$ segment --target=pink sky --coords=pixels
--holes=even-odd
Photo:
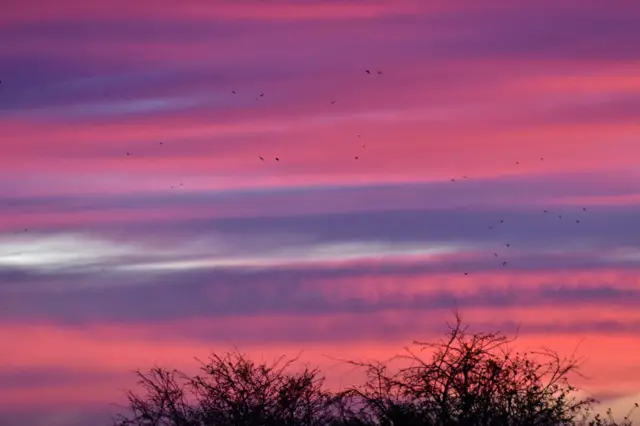
[[[591,1],[481,2],[414,0],[350,2],[140,0],[135,2],[10,0],[0,16],[0,49],[0,255],[0,421],[1,425],[82,425],[113,410],[135,379],[131,371],[161,363],[191,370],[194,357],[235,345],[259,357],[303,353],[303,357],[325,368],[333,384],[355,379],[328,357],[387,357],[415,339],[437,338],[455,305],[476,329],[513,332],[519,323],[522,347],[545,345],[569,354],[579,344],[588,380],[576,379],[587,393],[606,397],[621,415],[640,392],[639,356],[640,248],[640,58],[638,54],[640,5]]]

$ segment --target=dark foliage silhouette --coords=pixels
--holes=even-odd
[[[130,418],[122,416],[115,423],[120,426],[164,425],[179,426],[213,425],[228,426],[236,425],[259,426],[328,425],[334,418],[334,400],[338,397],[323,388],[324,379],[318,370],[306,367],[301,372],[293,372],[292,366],[297,359],[286,360],[282,358],[271,364],[264,363],[256,364],[238,351],[221,356],[213,353],[207,362],[201,362],[201,373],[191,377],[175,370],[171,371],[157,367],[145,374],[138,371],[139,382],[145,392],[144,397],[128,392],[128,398],[133,414]]]
[[[348,362],[366,368],[368,379],[365,384],[347,391],[362,405],[357,417],[366,420],[366,424],[389,425],[570,425],[580,424],[593,426],[616,425],[611,416],[607,419],[590,415],[596,400],[589,398],[576,398],[576,388],[567,381],[572,373],[578,374],[579,360],[574,356],[563,358],[548,348],[523,353],[513,350],[510,344],[516,339],[509,339],[500,333],[470,333],[457,316],[456,323],[450,327],[446,338],[435,343],[414,342],[414,349],[407,348],[404,354],[386,362],[364,363]],[[404,361],[407,366],[392,371],[390,364],[393,360]],[[427,349],[432,354],[428,359],[422,355]]]
[[[255,363],[237,350],[221,356],[214,353],[207,362],[201,362],[200,373],[193,376],[157,367],[147,373],[137,372],[142,394],[128,392],[130,415],[120,415],[113,423],[118,426],[272,426],[455,426],[468,425],[491,426],[553,426],[576,425],[601,426],[629,426],[632,422],[626,418],[621,422],[615,422],[610,412],[606,417],[593,415],[594,399],[576,397],[577,389],[568,382],[570,374],[578,374],[579,360],[573,356],[564,358],[546,347],[538,351],[518,352],[510,347],[513,341],[500,333],[470,333],[457,316],[456,323],[450,326],[446,338],[434,343],[414,342],[414,347],[405,349],[405,353],[385,362],[347,362],[365,370],[367,379],[363,384],[339,391],[332,391],[324,387],[324,378],[319,370],[305,365],[297,369],[293,367],[297,359],[280,359],[273,363]],[[402,362],[401,366],[391,368],[395,362]]]

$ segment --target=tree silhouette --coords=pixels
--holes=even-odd
[[[301,372],[291,371],[296,359],[286,360],[282,357],[270,365],[266,363],[256,364],[237,351],[222,355],[212,354],[207,362],[200,362],[201,373],[191,377],[179,372],[156,367],[146,374],[138,371],[139,383],[146,393],[142,397],[130,391],[127,396],[133,415],[129,417],[121,416],[114,423],[120,426],[199,426],[203,425],[230,426],[293,426],[303,425],[307,426],[326,425],[332,422],[335,413],[333,409],[337,396],[323,389],[324,380],[319,371],[305,366]]]
[[[287,360],[283,357],[273,363],[255,363],[237,351],[220,356],[214,353],[206,363],[200,361],[200,374],[190,377],[175,370],[171,371],[157,367],[147,373],[137,372],[143,394],[127,393],[131,416],[121,415],[114,423],[118,426],[439,426],[554,426],[577,425],[602,426],[629,426],[632,422],[626,418],[620,423],[616,423],[609,412],[607,417],[593,415],[594,399],[576,397],[576,388],[569,383],[569,376],[574,373],[579,374],[579,360],[574,356],[562,357],[548,348],[527,352],[517,352],[510,346],[513,341],[500,333],[470,333],[457,315],[456,322],[450,326],[446,338],[434,343],[414,342],[414,348],[406,348],[405,353],[384,362],[346,362],[364,369],[366,376],[365,383],[337,392],[326,389],[320,370],[305,365],[302,369],[293,370],[296,358]],[[406,365],[393,369],[390,364],[401,360]],[[426,350],[430,350],[430,357],[424,356]]]
[[[589,398],[576,398],[576,388],[567,381],[571,373],[578,373],[579,361],[574,355],[564,358],[548,348],[522,353],[510,348],[513,341],[500,333],[470,333],[457,315],[455,324],[450,326],[446,338],[435,343],[414,342],[415,349],[405,348],[405,354],[397,356],[386,362],[360,363],[348,361],[366,369],[367,381],[348,392],[360,402],[359,417],[378,425],[437,426],[462,425],[570,425],[581,424],[595,425],[616,424],[612,419],[594,418],[589,419],[595,399]],[[393,371],[388,365],[395,360],[405,360],[409,365]],[[420,354],[429,348],[432,356],[428,360]]]

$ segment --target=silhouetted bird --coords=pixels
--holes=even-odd
[[[278,157],[275,157],[275,160],[279,162],[280,161]]]
[[[466,272],[463,274],[466,276],[469,274]]]
[[[125,154],[128,156],[130,156],[130,153],[128,152]]]
[[[335,99],[334,101],[331,101],[331,104],[335,104],[336,103]]]
[[[562,219],[562,215],[558,215],[558,218],[561,219]]]
[[[264,97],[264,93],[261,93],[260,97]]]
[[[358,160],[360,158],[357,156],[356,155],[355,160]]]
[[[236,91],[234,90],[232,90],[232,94],[236,94]]]
[[[545,209],[543,210],[545,214],[546,213],[549,212]]]
[[[506,245],[506,247],[510,247],[511,246],[508,242]]]
[[[502,261],[502,266],[506,266],[507,264],[507,263],[505,260],[503,263]]]
[[[501,218],[500,223],[504,223],[504,220],[502,219]]]
[[[583,207],[583,211],[587,211],[586,207]]]
[[[370,70],[366,70],[364,71],[368,74],[370,74]]]
[[[580,221],[581,220],[576,220],[576,224],[577,222],[579,225]]]
[[[262,161],[264,161],[264,158],[261,156],[258,158]]]
[[[498,254],[494,252],[494,257],[498,257]]]

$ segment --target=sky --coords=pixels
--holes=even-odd
[[[334,358],[387,358],[414,340],[438,339],[456,308],[475,330],[517,333],[524,348],[546,347],[584,357],[583,374],[573,381],[623,415],[640,394],[640,121],[640,3],[583,0],[520,2],[443,0],[345,1],[63,0],[4,0],[0,21],[0,424],[85,426],[112,413],[135,382],[134,370],[160,365],[190,370],[196,356],[235,347],[263,359],[291,353],[322,367],[334,382],[353,379]]]

